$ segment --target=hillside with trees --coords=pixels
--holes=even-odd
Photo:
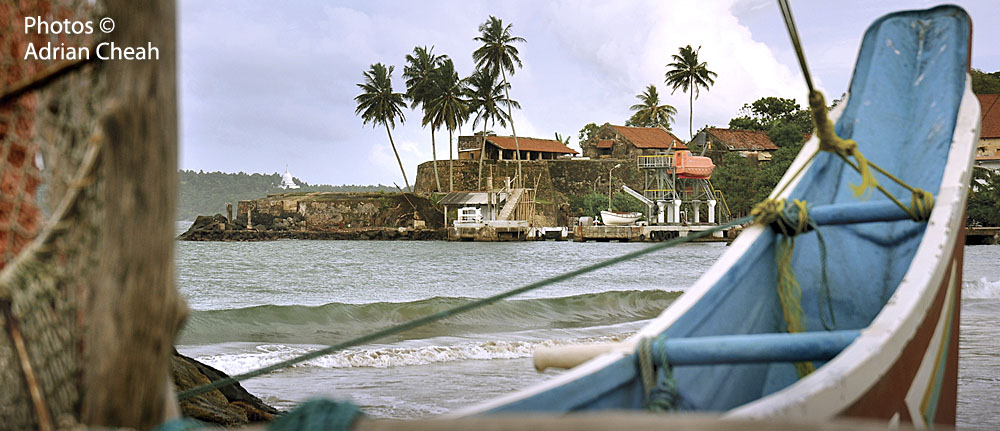
[[[281,175],[277,174],[208,172],[188,170],[180,170],[178,174],[179,182],[179,195],[176,220],[192,220],[199,215],[225,214],[227,202],[235,204],[239,201],[260,198],[285,191],[279,187],[281,183]],[[294,182],[301,187],[295,191],[303,192],[360,192],[397,191],[394,187],[381,185],[374,186],[352,185],[335,186],[331,185],[311,185],[295,178]]]

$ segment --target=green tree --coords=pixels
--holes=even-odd
[[[711,184],[723,192],[730,210],[735,218],[749,213],[753,205],[767,197],[773,187],[768,187],[765,178],[765,173],[749,160],[738,153],[729,153],[724,156],[722,161],[713,172]]]
[[[482,175],[485,152],[486,133],[487,125],[499,123],[503,128],[511,118],[509,113],[511,107],[520,109],[519,103],[506,97],[505,87],[510,84],[497,83],[497,76],[484,70],[476,70],[468,81],[468,97],[471,111],[476,113],[472,123],[474,128],[482,121],[483,127],[479,165],[477,188],[482,189]],[[502,108],[502,104],[509,108],[506,113]]]
[[[459,78],[451,59],[446,59],[436,71],[432,80],[435,88],[432,92],[433,96],[427,102],[425,106],[425,115],[423,121],[431,124],[432,130],[443,126],[449,131],[449,192],[453,191],[454,180],[452,143],[454,131],[463,123],[468,120],[470,113],[469,102],[465,97],[467,90],[465,80]]]
[[[588,216],[599,217],[601,211],[608,209],[608,195],[596,192],[592,192],[588,194],[580,196],[570,196],[568,200],[571,212],[576,216]],[[645,213],[648,208],[643,204],[634,198],[622,192],[615,192],[612,199],[612,210],[623,212],[636,212]]]
[[[570,196],[568,200],[570,206],[571,212],[577,216],[588,216],[595,217],[599,216],[600,212],[606,208],[608,203],[608,199],[607,195],[595,192],[580,196]]]
[[[673,61],[667,65],[668,70],[665,75],[665,83],[673,88],[672,94],[679,88],[689,93],[690,112],[689,117],[689,132],[693,140],[693,100],[699,96],[701,87],[707,89],[714,84],[714,78],[718,74],[707,69],[707,62],[700,62],[698,57],[699,47],[697,51],[688,45],[679,49],[679,53],[672,56]]]
[[[985,168],[975,167],[973,171],[972,185],[968,200],[967,215],[969,223],[978,223],[985,226],[1000,226],[1000,173]]]
[[[403,70],[407,90],[404,96],[411,102],[410,109],[416,109],[419,105],[423,111],[425,120],[421,126],[428,126],[428,101],[438,96],[434,93],[439,89],[434,82],[435,75],[439,67],[448,57],[444,55],[435,55],[433,51],[434,47],[425,47],[415,47],[412,54],[408,54],[405,58],[407,64]],[[441,186],[437,167],[435,133],[435,128],[432,124],[431,131],[432,156],[436,189],[440,192]]]
[[[812,132],[812,122],[808,109],[803,109],[792,99],[773,97],[764,97],[748,104],[744,104],[740,111],[741,116],[731,119],[729,123],[730,129],[757,130],[768,132],[778,123],[785,123],[796,127],[800,134]]]
[[[380,124],[384,125],[404,180],[407,189],[412,192],[402,163],[391,135],[391,128],[394,128],[397,118],[401,125],[405,120],[402,110],[406,105],[404,101],[404,94],[393,92],[391,78],[394,67],[377,63],[370,66],[369,70],[363,73],[364,82],[356,85],[363,90],[355,99],[357,106],[355,114],[360,114],[364,124],[372,123],[373,128]]]
[[[677,114],[677,110],[673,106],[666,104],[660,104],[659,96],[655,85],[651,84],[643,92],[636,96],[640,103],[634,104],[629,109],[635,113],[626,121],[626,126],[643,127],[659,127],[667,130],[671,130],[670,124],[674,121],[673,116]]]
[[[588,123],[579,131],[578,140],[581,144],[581,150],[582,148],[582,142],[590,139],[595,136],[600,127],[594,123]]]
[[[987,73],[977,69],[971,69],[970,74],[972,78],[972,89],[975,94],[1000,94],[1000,71],[989,73]]]
[[[511,32],[512,24],[504,26],[501,20],[491,15],[488,20],[479,26],[480,35],[473,39],[483,44],[473,52],[473,59],[475,60],[477,69],[485,70],[495,76],[499,73],[501,77],[506,99],[510,101],[509,86],[506,75],[515,73],[516,68],[522,68],[518,50],[513,44],[527,42],[524,38],[513,36]],[[516,154],[518,184],[522,185],[521,166],[519,145],[512,116],[511,105],[507,104],[507,115],[510,122],[512,134],[514,138]]]

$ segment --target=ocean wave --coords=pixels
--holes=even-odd
[[[633,333],[624,333],[614,335],[573,339],[530,341],[496,341],[464,342],[451,345],[440,345],[397,347],[380,347],[365,349],[353,349],[337,352],[300,363],[293,367],[332,368],[385,368],[470,360],[514,359],[530,357],[537,347],[570,344],[606,343],[622,341]],[[196,359],[231,375],[243,373],[296,357],[318,349],[293,346],[268,344],[256,346],[255,351],[251,352],[198,356]]]
[[[966,281],[963,283],[962,294],[962,299],[995,299],[1000,298],[1000,280],[990,281],[984,277],[979,280],[971,281]]]
[[[436,297],[416,301],[397,303],[384,302],[364,304],[331,303],[319,306],[269,305],[223,310],[193,311],[181,335],[180,344],[210,344],[226,342],[252,342],[276,344],[331,344],[471,302],[471,298]],[[653,318],[679,296],[681,292],[651,291],[614,291],[555,298],[508,300],[474,310],[383,340],[387,342],[455,335],[511,332],[534,329],[582,328],[623,323]]]

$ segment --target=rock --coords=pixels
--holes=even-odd
[[[280,412],[248,392],[237,383],[180,402],[181,412],[184,416],[223,426],[236,426],[259,422],[269,422]],[[225,373],[191,358],[181,355],[175,351],[171,360],[175,385],[178,392],[228,377]]]

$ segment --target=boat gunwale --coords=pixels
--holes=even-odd
[[[643,338],[656,337],[665,331],[696,304],[721,280],[758,240],[766,232],[763,226],[753,224],[746,227],[735,239],[719,259],[690,287],[656,317],[627,339],[619,343],[617,347],[557,376],[527,388],[446,414],[441,417],[460,417],[486,413],[497,408],[523,400],[589,376],[600,370],[633,353],[639,340]],[[814,135],[804,145],[769,197],[786,197],[792,191],[812,165],[810,155],[818,149],[818,138]],[[850,95],[846,94],[840,104],[831,111],[830,117],[835,123],[847,105]],[[790,183],[780,196],[775,195],[786,183]],[[794,176],[794,172],[804,166],[802,175]]]
[[[966,80],[948,158],[928,225],[912,260],[897,289],[861,335],[839,355],[808,376],[779,391],[728,411],[725,416],[735,418],[784,416],[828,419],[840,414],[872,388],[897,362],[927,316],[947,273],[940,268],[950,269],[958,236],[954,233],[964,228],[963,217],[975,146],[978,141],[980,114],[980,108],[971,88],[971,78],[966,72]]]
[[[925,318],[944,280],[945,271],[938,270],[943,259],[948,259],[947,269],[951,267],[959,231],[963,228],[965,203],[980,126],[980,108],[971,88],[971,78],[967,71],[950,146],[932,212],[917,249],[903,278],[890,298],[857,339],[839,355],[808,376],[778,391],[727,411],[723,417],[736,419],[761,418],[783,415],[813,419],[829,419],[842,413],[880,381],[880,377],[893,367]],[[702,299],[767,232],[764,226],[752,225],[745,228],[721,257],[690,287],[658,316],[615,348],[553,378],[507,395],[449,413],[444,418],[480,414],[532,397],[591,375],[632,354],[639,339],[659,336]],[[819,146],[815,134],[804,145],[769,197],[787,198],[812,166],[811,156]],[[843,100],[829,114],[835,124],[849,103],[850,93],[846,93]],[[847,380],[861,382],[845,394]],[[885,15],[872,25],[895,15]],[[801,166],[802,174],[792,178]],[[774,193],[784,188],[780,196]]]

